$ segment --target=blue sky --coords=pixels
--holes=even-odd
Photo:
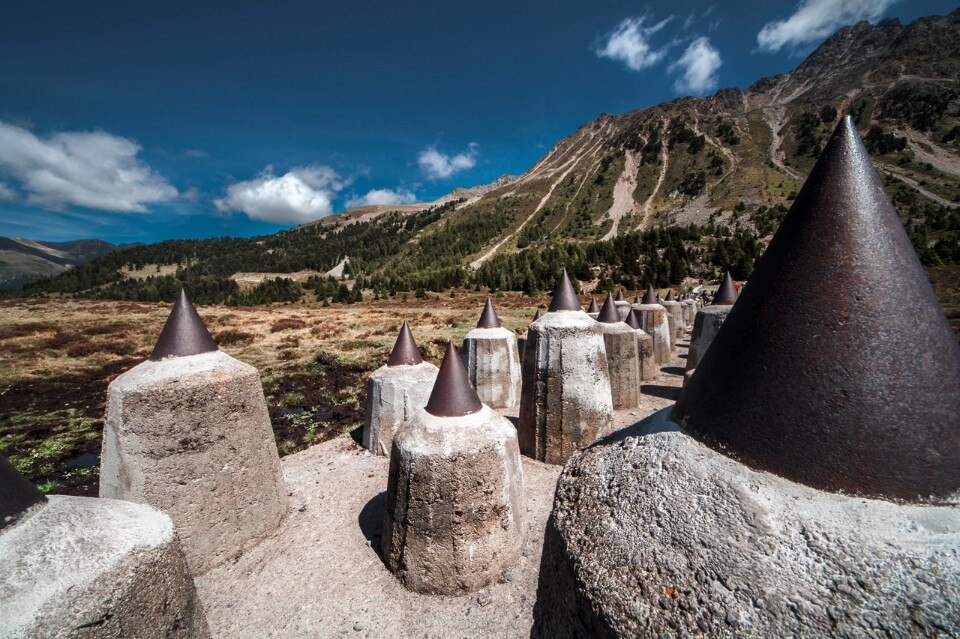
[[[555,142],[603,112],[620,113],[685,95],[712,93],[717,87],[747,86],[756,79],[788,70],[840,25],[861,20],[949,13],[956,4],[931,0],[818,0],[636,3],[612,0],[487,0],[483,2],[78,2],[74,1],[6,2],[0,10],[0,234],[49,240],[96,237],[118,242],[268,233],[363,202],[429,201],[459,186],[470,186],[527,169]]]

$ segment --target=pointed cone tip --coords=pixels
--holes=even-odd
[[[597,321],[604,323],[619,323],[621,320],[612,294],[608,293],[606,300],[597,317]]]
[[[582,311],[582,306],[565,268],[554,290],[550,306],[547,312],[568,311]]]
[[[540,308],[537,308],[532,321],[536,321],[542,317],[542,312]]]
[[[179,296],[174,304],[152,352],[148,358],[153,361],[157,361],[170,357],[180,357],[200,354],[219,350],[217,346],[200,316],[186,294],[185,290],[181,289]]]
[[[665,299],[665,301],[677,301],[676,297],[674,295],[672,290],[670,290],[667,295]]]
[[[823,491],[920,504],[956,503],[960,488],[960,384],[960,348],[896,211],[849,116],[841,120],[730,313],[678,398],[670,417],[702,442],[747,465]],[[841,293],[841,300],[856,295],[870,303],[841,303],[826,291]],[[923,366],[917,367],[917,353],[922,353]]]
[[[648,304],[658,304],[657,296],[658,297],[651,284],[649,284],[647,289],[642,299],[641,304],[647,305]]]
[[[622,289],[618,289],[615,299],[615,301],[620,302],[626,301],[624,297],[623,291]]]
[[[626,324],[635,330],[639,330],[641,326],[637,313],[636,309],[631,309],[627,316],[628,317],[624,320]]]
[[[488,296],[476,328],[501,328],[501,323],[493,306],[491,297]]]
[[[590,313],[599,313],[600,311],[599,307],[598,307],[595,299],[591,298],[589,306],[587,312]]]
[[[453,342],[449,340],[446,350],[438,375],[425,410],[432,415],[440,417],[457,417],[475,413],[481,410],[483,406],[475,390],[470,384],[469,375],[461,360],[459,352]]]
[[[417,346],[406,320],[402,325],[396,341],[387,363],[387,367],[393,367],[407,365],[417,365],[423,363],[422,356]]]
[[[738,295],[736,288],[729,272],[727,272],[724,279],[713,298],[712,305],[731,305],[736,302]]]

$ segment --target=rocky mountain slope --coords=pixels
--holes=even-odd
[[[422,289],[438,291],[466,284],[531,292],[549,288],[563,264],[578,278],[599,285],[679,284],[687,277],[710,277],[727,269],[744,279],[794,197],[840,116],[851,112],[925,266],[960,263],[960,10],[903,24],[895,19],[843,27],[790,72],[759,80],[746,89],[723,89],[706,98],[684,98],[618,115],[603,114],[560,141],[528,171],[427,204],[356,208],[314,224],[260,238],[165,242],[101,258],[72,272],[25,287],[25,294],[53,292],[134,299],[168,299],[185,283],[199,302],[242,303],[298,298],[300,285],[280,284],[254,298],[238,297],[229,277],[236,272],[280,273],[312,270],[325,273],[349,256],[350,271],[343,276],[380,295]],[[318,299],[331,296],[331,283],[306,282]],[[127,274],[148,264],[164,276],[132,278]]]
[[[118,246],[102,240],[91,239],[68,242],[47,242],[18,238],[0,237],[0,289],[14,289],[31,280],[58,274],[72,267],[132,245]]]

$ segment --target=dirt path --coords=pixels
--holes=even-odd
[[[624,168],[614,188],[613,195],[613,202],[606,216],[614,221],[610,230],[603,236],[602,240],[608,240],[616,236],[620,222],[625,215],[635,213],[636,204],[633,198],[633,193],[637,185],[638,159],[635,153],[628,149],[625,153]]]
[[[918,162],[928,163],[941,172],[960,177],[960,156],[953,152],[939,147],[940,153],[936,155],[926,150],[922,145],[927,145],[937,148],[933,142],[917,131],[909,129],[893,129],[894,134],[907,138],[910,148],[913,152]]]
[[[875,163],[878,168],[892,177],[901,181],[918,191],[923,196],[943,206],[950,208],[955,208],[960,207],[960,204],[954,203],[931,192],[920,186],[916,180],[903,175],[886,165]]]
[[[453,597],[420,595],[405,590],[387,569],[378,555],[389,464],[387,458],[369,455],[347,435],[282,459],[283,471],[290,494],[290,511],[276,536],[266,540],[234,562],[218,567],[195,581],[214,638],[235,639],[355,637],[359,638],[456,637],[527,638],[531,629],[545,528],[560,467],[547,465],[524,458],[523,465],[528,514],[528,533],[522,556],[505,580],[488,588],[490,600],[481,605],[476,594]],[[617,428],[627,426],[672,403],[679,389],[686,341],[682,341],[678,357],[653,381],[644,385],[643,407],[615,413]]]
[[[559,168],[568,167],[556,180],[552,182],[548,190],[530,215],[515,229],[504,237],[487,252],[470,264],[471,268],[476,270],[485,262],[494,256],[504,244],[519,233],[542,209],[552,195],[556,187],[560,185],[579,163],[581,159],[590,155],[602,144],[602,138],[587,150],[576,154]]]

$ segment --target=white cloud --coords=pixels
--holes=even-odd
[[[365,195],[349,198],[344,205],[348,208],[369,205],[385,205],[408,204],[415,203],[417,199],[416,195],[411,191],[401,188],[396,189],[375,189],[368,191]]]
[[[603,39],[602,46],[595,48],[595,53],[599,56],[622,62],[631,70],[639,71],[652,66],[660,61],[665,54],[664,49],[655,49],[649,41],[649,37],[662,29],[673,18],[671,16],[650,27],[645,26],[646,16],[637,17],[624,19],[609,33]]]
[[[429,147],[418,154],[418,163],[420,167],[430,179],[438,179],[447,178],[458,172],[472,168],[476,165],[476,157],[480,146],[475,143],[469,143],[467,151],[456,155],[450,156],[439,151],[434,147]]]
[[[668,68],[669,72],[680,71],[681,75],[674,84],[675,91],[701,95],[716,88],[718,80],[717,73],[722,63],[718,50],[711,45],[709,39],[705,37],[700,37],[691,42],[680,58],[673,62]]]
[[[882,17],[886,10],[898,0],[801,0],[793,14],[784,20],[772,21],[763,26],[757,36],[760,51],[774,53],[786,46],[797,47],[826,38],[840,27],[862,20],[875,21]]]
[[[0,181],[0,202],[11,201],[15,200],[17,196],[15,191],[5,184]]]
[[[256,178],[227,186],[225,197],[213,201],[220,212],[242,211],[252,219],[281,224],[295,224],[309,222],[328,215],[332,212],[332,201],[336,194],[346,186],[346,182],[330,167],[319,165],[295,168],[281,176],[276,176],[269,165]]]
[[[18,181],[27,195],[27,203],[57,212],[69,205],[114,212],[147,212],[147,204],[172,200],[178,196],[178,191],[137,157],[141,147],[133,141],[100,131],[55,133],[44,140],[24,128],[0,121],[0,174]]]

